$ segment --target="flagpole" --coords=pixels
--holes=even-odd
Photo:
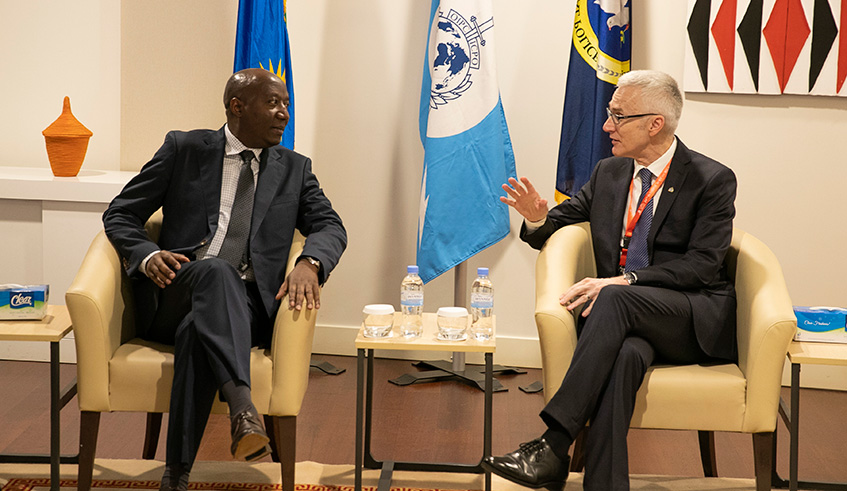
[[[461,307],[467,307],[467,263],[464,261],[454,267],[454,306]],[[465,371],[465,352],[454,352],[452,359],[452,367],[454,371]]]

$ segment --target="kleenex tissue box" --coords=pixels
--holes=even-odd
[[[847,343],[847,309],[831,307],[793,307],[797,321],[797,330],[794,340],[799,341],[827,342],[838,343]]]
[[[9,284],[5,285],[0,285],[0,320],[40,320],[44,318],[47,309],[49,293],[49,285],[31,285],[27,286]]]

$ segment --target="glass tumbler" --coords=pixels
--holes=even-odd
[[[364,337],[373,338],[382,338],[391,336],[394,317],[394,306],[387,304],[374,304],[363,307],[363,333]]]
[[[467,339],[468,317],[468,312],[466,308],[462,307],[440,307],[437,312],[437,322],[438,330],[437,339],[445,341],[463,341]]]

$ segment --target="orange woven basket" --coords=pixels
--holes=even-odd
[[[85,158],[89,140],[93,133],[75,118],[71,111],[69,96],[64,98],[62,114],[42,132],[45,138],[47,152],[53,175],[59,177],[73,177],[77,175]]]

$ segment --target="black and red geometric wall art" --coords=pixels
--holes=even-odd
[[[802,94],[847,96],[847,0],[689,0],[684,81],[684,90],[692,92],[705,92],[759,94]]]

